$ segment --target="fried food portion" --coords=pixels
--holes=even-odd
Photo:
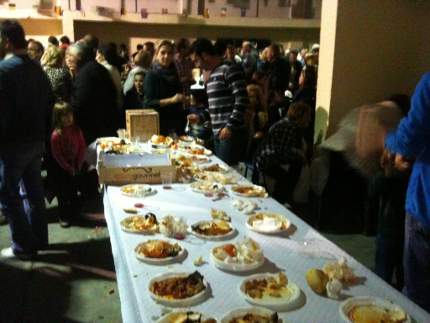
[[[203,319],[203,315],[201,313],[193,312],[183,312],[179,313],[171,314],[169,318],[169,323],[216,323],[216,319]]]
[[[205,289],[205,286],[203,282],[203,276],[197,271],[185,277],[175,277],[169,278],[159,281],[154,282],[150,288],[153,293],[159,296],[169,299],[182,299],[189,298],[199,293]]]
[[[256,314],[250,313],[244,315],[240,317],[237,317],[229,321],[229,323],[278,323],[279,319],[277,313],[272,314],[274,315],[268,316],[264,316]]]
[[[201,222],[192,226],[192,230],[197,233],[202,235],[211,236],[225,235],[232,231],[232,229],[228,222],[220,220],[221,221],[207,221]]]
[[[281,298],[283,290],[287,288],[288,283],[288,279],[286,275],[281,272],[275,277],[272,276],[267,278],[250,280],[245,283],[245,291],[250,297],[260,299],[265,295],[276,298]]]
[[[140,254],[142,254],[146,257],[151,258],[157,258],[159,259],[177,256],[182,250],[181,246],[177,243],[173,244],[167,241],[161,240],[150,240],[146,242],[141,244],[136,247],[136,251]]]
[[[381,322],[386,323],[400,323],[405,322],[407,318],[406,314],[403,310],[399,309],[394,309],[392,310],[381,307],[374,305],[359,305],[352,308],[348,314],[348,318],[355,323],[377,323]]]

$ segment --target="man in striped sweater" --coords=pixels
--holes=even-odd
[[[225,162],[230,165],[234,165],[238,163],[242,156],[246,148],[247,142],[247,130],[245,124],[245,112],[248,107],[249,103],[243,71],[239,65],[233,64],[231,65],[224,63],[220,54],[208,39],[198,39],[191,45],[191,57],[196,66],[211,73],[206,83],[206,87],[214,139],[215,154]],[[194,116],[188,119],[192,123],[198,121],[198,117]]]

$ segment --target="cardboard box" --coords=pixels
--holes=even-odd
[[[150,139],[152,135],[157,134],[158,136],[160,127],[159,124],[159,113],[152,109],[139,109],[137,110],[126,110],[126,123],[127,131],[128,135],[131,140],[138,138],[142,141],[146,141]]]
[[[99,158],[97,166],[99,177],[99,182],[102,184],[113,185],[120,185],[133,183],[152,184],[160,184],[164,182],[177,182],[177,170],[172,161],[168,157],[164,161],[160,159],[161,161],[158,166],[157,156],[145,155],[111,155],[100,152]],[[137,158],[142,158],[142,163],[136,162]],[[151,160],[146,163],[144,159],[145,157]]]
[[[132,183],[147,184],[161,184],[163,176],[170,176],[173,183],[177,181],[176,166],[164,166],[142,167],[107,168],[102,166],[101,164],[98,170],[99,176],[99,181],[101,184],[112,185],[123,185]]]

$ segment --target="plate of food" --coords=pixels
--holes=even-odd
[[[242,296],[250,303],[255,305],[269,308],[273,310],[282,311],[288,311],[297,308],[300,304],[300,298],[301,292],[299,288],[296,284],[289,281],[286,275],[282,272],[276,274],[267,273],[263,274],[257,274],[247,277],[241,284],[239,290]]]
[[[207,194],[215,194],[225,192],[225,188],[222,184],[210,181],[196,181],[190,185],[193,191],[200,193]]]
[[[154,264],[162,265],[176,261],[182,259],[186,252],[184,248],[177,243],[172,243],[166,240],[154,239],[138,244],[135,249],[135,253],[137,258],[142,261],[147,263]]]
[[[202,275],[197,271],[191,273],[187,272],[177,273],[172,272],[160,274],[149,281],[148,289],[151,297],[158,303],[168,306],[177,307],[185,307],[195,305],[205,300],[209,288],[208,284]]]
[[[210,162],[210,160],[207,156],[187,155],[180,153],[174,153],[176,154],[172,154],[172,159],[174,159],[175,160],[177,164],[181,165],[190,166],[195,163],[198,164],[202,164]]]
[[[231,188],[234,193],[234,194],[245,197],[262,197],[264,198],[268,196],[268,194],[265,188],[261,186],[249,184],[242,184],[240,185],[235,185]]]
[[[232,206],[239,211],[245,214],[252,214],[255,210],[259,208],[258,204],[255,201],[247,199],[236,199],[232,201]]]
[[[237,184],[238,180],[238,177],[233,174],[228,174],[220,172],[204,172],[196,173],[195,177],[197,180],[213,182],[219,183],[224,185]]]
[[[278,323],[283,322],[279,318],[277,313],[267,309],[256,307],[248,308],[237,309],[230,312],[222,318],[221,323],[257,323],[255,322],[262,323]]]
[[[175,144],[171,146],[172,149],[177,151],[178,152],[183,153],[187,155],[200,156],[209,156],[213,154],[214,153],[210,150],[194,142],[188,145],[181,143],[181,141],[178,141],[178,144]]]
[[[339,309],[340,315],[345,322],[358,323],[370,323],[374,322],[397,323],[411,323],[411,317],[398,305],[386,300],[380,298],[363,296],[361,297],[354,297],[348,299],[341,304]]]
[[[124,231],[132,233],[153,234],[159,232],[159,225],[155,214],[151,213],[148,213],[143,216],[139,215],[130,216],[125,218],[120,222],[121,228]]]
[[[129,185],[122,186],[120,189],[122,195],[129,197],[133,197],[140,198],[153,195],[157,193],[158,192],[149,185],[143,184],[127,184]]]
[[[195,139],[194,138],[190,136],[182,135],[183,136],[179,136],[178,141],[178,145],[182,147],[189,147],[195,143]]]
[[[190,148],[186,150],[187,153],[193,155],[197,155],[202,156],[200,155],[208,156],[212,155],[212,151],[208,149],[203,146],[197,144],[193,144]]]
[[[172,143],[173,143],[173,139],[172,138],[168,136],[158,135],[153,135],[150,140],[150,145],[151,143],[152,148],[160,149],[164,149],[169,148]]]
[[[160,233],[168,237],[172,237],[178,239],[184,239],[187,233],[187,225],[184,219],[179,217],[176,217],[172,215],[165,215],[160,222]]]
[[[211,165],[202,167],[200,169],[205,172],[218,172],[225,173],[229,172],[229,168],[226,166],[221,165],[217,163]]]
[[[133,153],[136,150],[134,146],[130,144],[131,143],[127,140],[114,137],[105,137],[109,139],[101,138],[99,138],[96,143],[104,153],[109,154],[115,154],[120,155]]]
[[[239,272],[254,270],[262,266],[265,261],[263,251],[258,243],[249,238],[246,238],[242,241],[232,243],[224,244],[213,248],[210,253],[212,261],[217,268],[228,271]]]
[[[101,137],[96,140],[96,145],[100,146],[101,149],[104,149],[114,144],[118,144],[122,143],[124,144],[129,143],[129,141],[125,139],[122,139],[118,137]]]
[[[216,319],[215,319],[208,315],[199,312],[189,311],[176,311],[165,315],[160,319],[156,322],[159,323],[217,323]]]
[[[211,216],[213,220],[222,220],[227,222],[231,222],[231,217],[227,215],[226,211],[214,209],[212,207],[211,212]]]
[[[236,231],[229,222],[222,220],[211,220],[207,221],[200,221],[192,225],[190,230],[192,234],[193,234],[199,238],[206,240],[221,240],[229,238],[235,235]]]
[[[290,221],[280,214],[271,212],[257,212],[257,213],[250,215],[247,220],[246,223],[247,228],[251,230],[259,233],[270,234],[274,234],[282,232],[286,230],[290,227]]]

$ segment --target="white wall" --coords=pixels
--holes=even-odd
[[[149,13],[161,13],[162,8],[167,8],[169,14],[175,14],[182,13],[182,8],[186,7],[187,0],[137,0],[139,13],[141,8],[147,8]],[[269,0],[266,7],[264,0],[260,0],[259,11],[259,16],[265,18],[291,18],[291,7],[278,7],[278,0]],[[215,0],[215,2],[206,1],[205,7],[209,9],[210,15],[215,17],[220,16],[222,7],[227,9],[227,16],[241,17],[241,10],[226,2],[228,0]],[[81,0],[82,9],[85,11],[94,11],[95,6],[100,6],[113,9],[119,12],[120,8],[121,0]],[[18,8],[29,8],[33,5],[40,2],[37,0],[15,0]],[[257,11],[257,0],[250,0],[250,7],[246,12],[246,16],[252,17],[256,17]],[[127,12],[135,12],[136,0],[125,0],[125,7]],[[319,18],[320,14],[321,0],[313,0],[313,7],[316,9],[315,16]],[[51,0],[62,6],[63,9],[68,9],[68,0]],[[191,14],[197,14],[197,6],[198,0],[192,0],[191,5],[192,7]],[[75,10],[77,0],[71,0],[71,9]]]
[[[403,93],[410,94],[422,74],[430,69],[430,42],[426,31],[430,30],[430,1],[364,0],[357,1],[345,0],[324,0],[321,24],[321,36],[320,67],[318,83],[317,105],[322,107],[329,112],[329,132],[333,131],[337,123],[349,110],[362,104],[379,101],[394,93]],[[338,13],[332,18],[334,10]],[[336,2],[338,8],[332,8]]]

